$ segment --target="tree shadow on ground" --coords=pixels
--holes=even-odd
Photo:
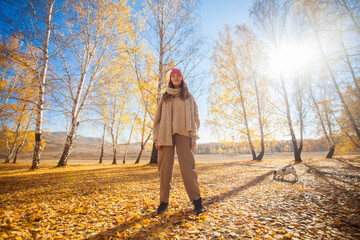
[[[213,196],[209,198],[204,199],[204,205],[210,205],[218,202],[223,201],[227,199],[232,197],[240,192],[245,190],[260,183],[264,181],[266,177],[270,176],[270,175],[274,172],[270,171],[266,173],[256,177],[252,180],[249,182],[243,185],[236,187],[231,190],[218,195]]]
[[[331,191],[333,191],[335,195],[341,196],[341,198],[346,199],[352,203],[346,207],[347,212],[345,215],[335,211],[328,211],[327,214],[334,217],[334,219],[338,219],[343,223],[350,226],[355,228],[360,229],[360,219],[357,211],[360,207],[360,197],[358,189],[360,188],[360,186],[350,182],[350,178],[355,178],[356,182],[360,182],[359,181],[360,176],[354,175],[342,174],[341,169],[334,169],[330,167],[325,168],[337,172],[335,173],[330,173],[322,171],[315,167],[305,163],[302,163],[308,168],[307,172],[314,175],[319,178],[333,188]],[[335,209],[338,203],[336,202],[332,204]],[[313,197],[312,201],[317,201],[319,200]],[[352,168],[358,173],[358,168]],[[346,206],[347,201],[343,201],[343,204]],[[322,191],[324,189],[318,189],[318,191]]]
[[[275,167],[271,166],[264,166],[258,165],[256,164],[261,163],[261,161],[255,160],[250,160],[252,161],[242,162],[236,162],[224,163],[221,165],[228,166],[243,166],[252,167],[268,169],[272,169]]]
[[[160,221],[150,223],[150,224],[143,226],[140,231],[131,237],[131,239],[140,239],[151,234],[156,228],[164,225],[175,226],[182,223],[187,222],[197,221],[198,219],[193,210],[194,209],[182,209],[182,210],[171,213],[168,212],[162,215],[158,215],[154,212],[142,215],[140,218],[132,218],[126,221],[119,225],[101,232],[96,235],[89,238],[90,240],[106,239],[111,236],[116,236],[118,231],[120,233],[130,228],[142,223],[145,219],[158,218]],[[249,182],[243,185],[234,188],[229,191],[210,197],[203,199],[203,205],[207,207],[232,197],[245,190],[258,184],[262,182],[269,176],[274,172],[270,171],[266,173],[258,176],[253,179]]]
[[[258,165],[259,161],[255,160],[251,160],[249,161],[235,161],[231,162],[215,163],[203,165],[201,164],[196,166],[196,170],[201,173],[203,171],[207,171],[211,169],[217,170],[220,168],[226,167],[228,168],[237,167],[241,167],[241,166],[245,167],[249,167],[257,169],[269,169],[274,170],[274,166],[270,165],[271,166],[263,165]]]
[[[308,168],[307,172],[315,175],[325,181],[331,186],[335,189],[348,194],[352,194],[351,191],[348,190],[344,187],[333,182],[329,180],[329,178],[333,180],[347,184],[348,184],[357,188],[360,188],[360,186],[357,185],[346,180],[347,177],[347,179],[352,178],[359,178],[359,176],[353,175],[342,174],[339,172],[335,174],[333,173],[328,173],[320,170],[308,164],[304,163],[302,164]],[[336,176],[338,176],[343,176],[340,178]]]
[[[342,158],[336,157],[338,158],[331,158],[347,165],[348,165],[349,169],[358,170],[360,170],[360,167],[354,165],[350,163],[351,160],[346,158]],[[353,159],[353,160],[358,162],[360,159],[360,157],[357,157]]]
[[[184,210],[177,211],[173,213],[168,212],[161,215],[158,215],[155,210],[154,212],[142,215],[140,218],[134,217],[126,221],[121,224],[114,227],[106,230],[88,238],[90,240],[99,240],[108,239],[108,237],[117,236],[117,232],[121,233],[137,225],[137,224],[142,224],[142,226],[140,231],[130,236],[131,239],[143,239],[147,236],[151,235],[156,229],[160,227],[162,228],[166,228],[166,226],[171,227],[181,224],[186,221],[187,222],[197,221],[198,220],[192,209],[182,209]],[[147,225],[143,225],[144,220],[154,219],[153,218],[159,219],[155,222],[152,222]]]

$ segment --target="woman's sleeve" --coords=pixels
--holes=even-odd
[[[193,101],[194,103],[194,118],[196,126],[196,130],[191,131],[190,134],[191,138],[196,141],[196,140],[200,138],[198,135],[198,131],[200,127],[200,122],[198,110],[198,106],[195,100]]]
[[[194,101],[194,109],[195,119],[197,130],[198,131],[200,127],[200,122],[198,110],[198,106],[195,100]]]
[[[162,101],[160,101],[157,107],[154,118],[153,125],[153,140],[155,143],[158,138],[160,122],[161,118],[162,106]]]

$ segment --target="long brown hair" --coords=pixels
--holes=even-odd
[[[183,78],[180,85],[180,98],[183,100],[187,99],[189,97],[189,93],[187,85],[184,81]],[[168,94],[170,93],[165,92],[162,97],[163,102],[164,101],[167,101],[172,98],[172,95]],[[171,81],[172,80],[169,80],[168,87],[172,88],[176,88],[175,87]]]

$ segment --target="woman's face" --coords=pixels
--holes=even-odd
[[[180,88],[180,87],[182,80],[182,76],[180,74],[176,73],[174,73],[173,75],[172,73],[171,80],[171,81],[175,88]]]

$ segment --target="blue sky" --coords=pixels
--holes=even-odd
[[[249,21],[249,15],[248,10],[252,2],[251,0],[203,0],[202,5],[200,8],[199,15],[202,27],[202,31],[204,35],[209,36],[211,40],[215,40],[217,37],[219,32],[224,26],[227,23],[234,26],[234,25]]]
[[[209,41],[214,42],[218,37],[219,32],[224,28],[225,24],[233,26],[249,21],[249,8],[252,2],[251,0],[203,0],[202,5],[200,8],[199,13],[202,34],[208,37]],[[201,125],[199,133],[200,136],[199,143],[217,142],[217,139],[211,135],[211,130],[205,126],[205,122],[207,117],[207,100],[208,96],[207,94],[197,99],[199,109]],[[211,52],[203,65],[205,71],[209,72],[210,68],[210,62],[209,60]],[[209,75],[205,82],[210,83],[211,79]],[[205,83],[204,86],[208,86]]]

